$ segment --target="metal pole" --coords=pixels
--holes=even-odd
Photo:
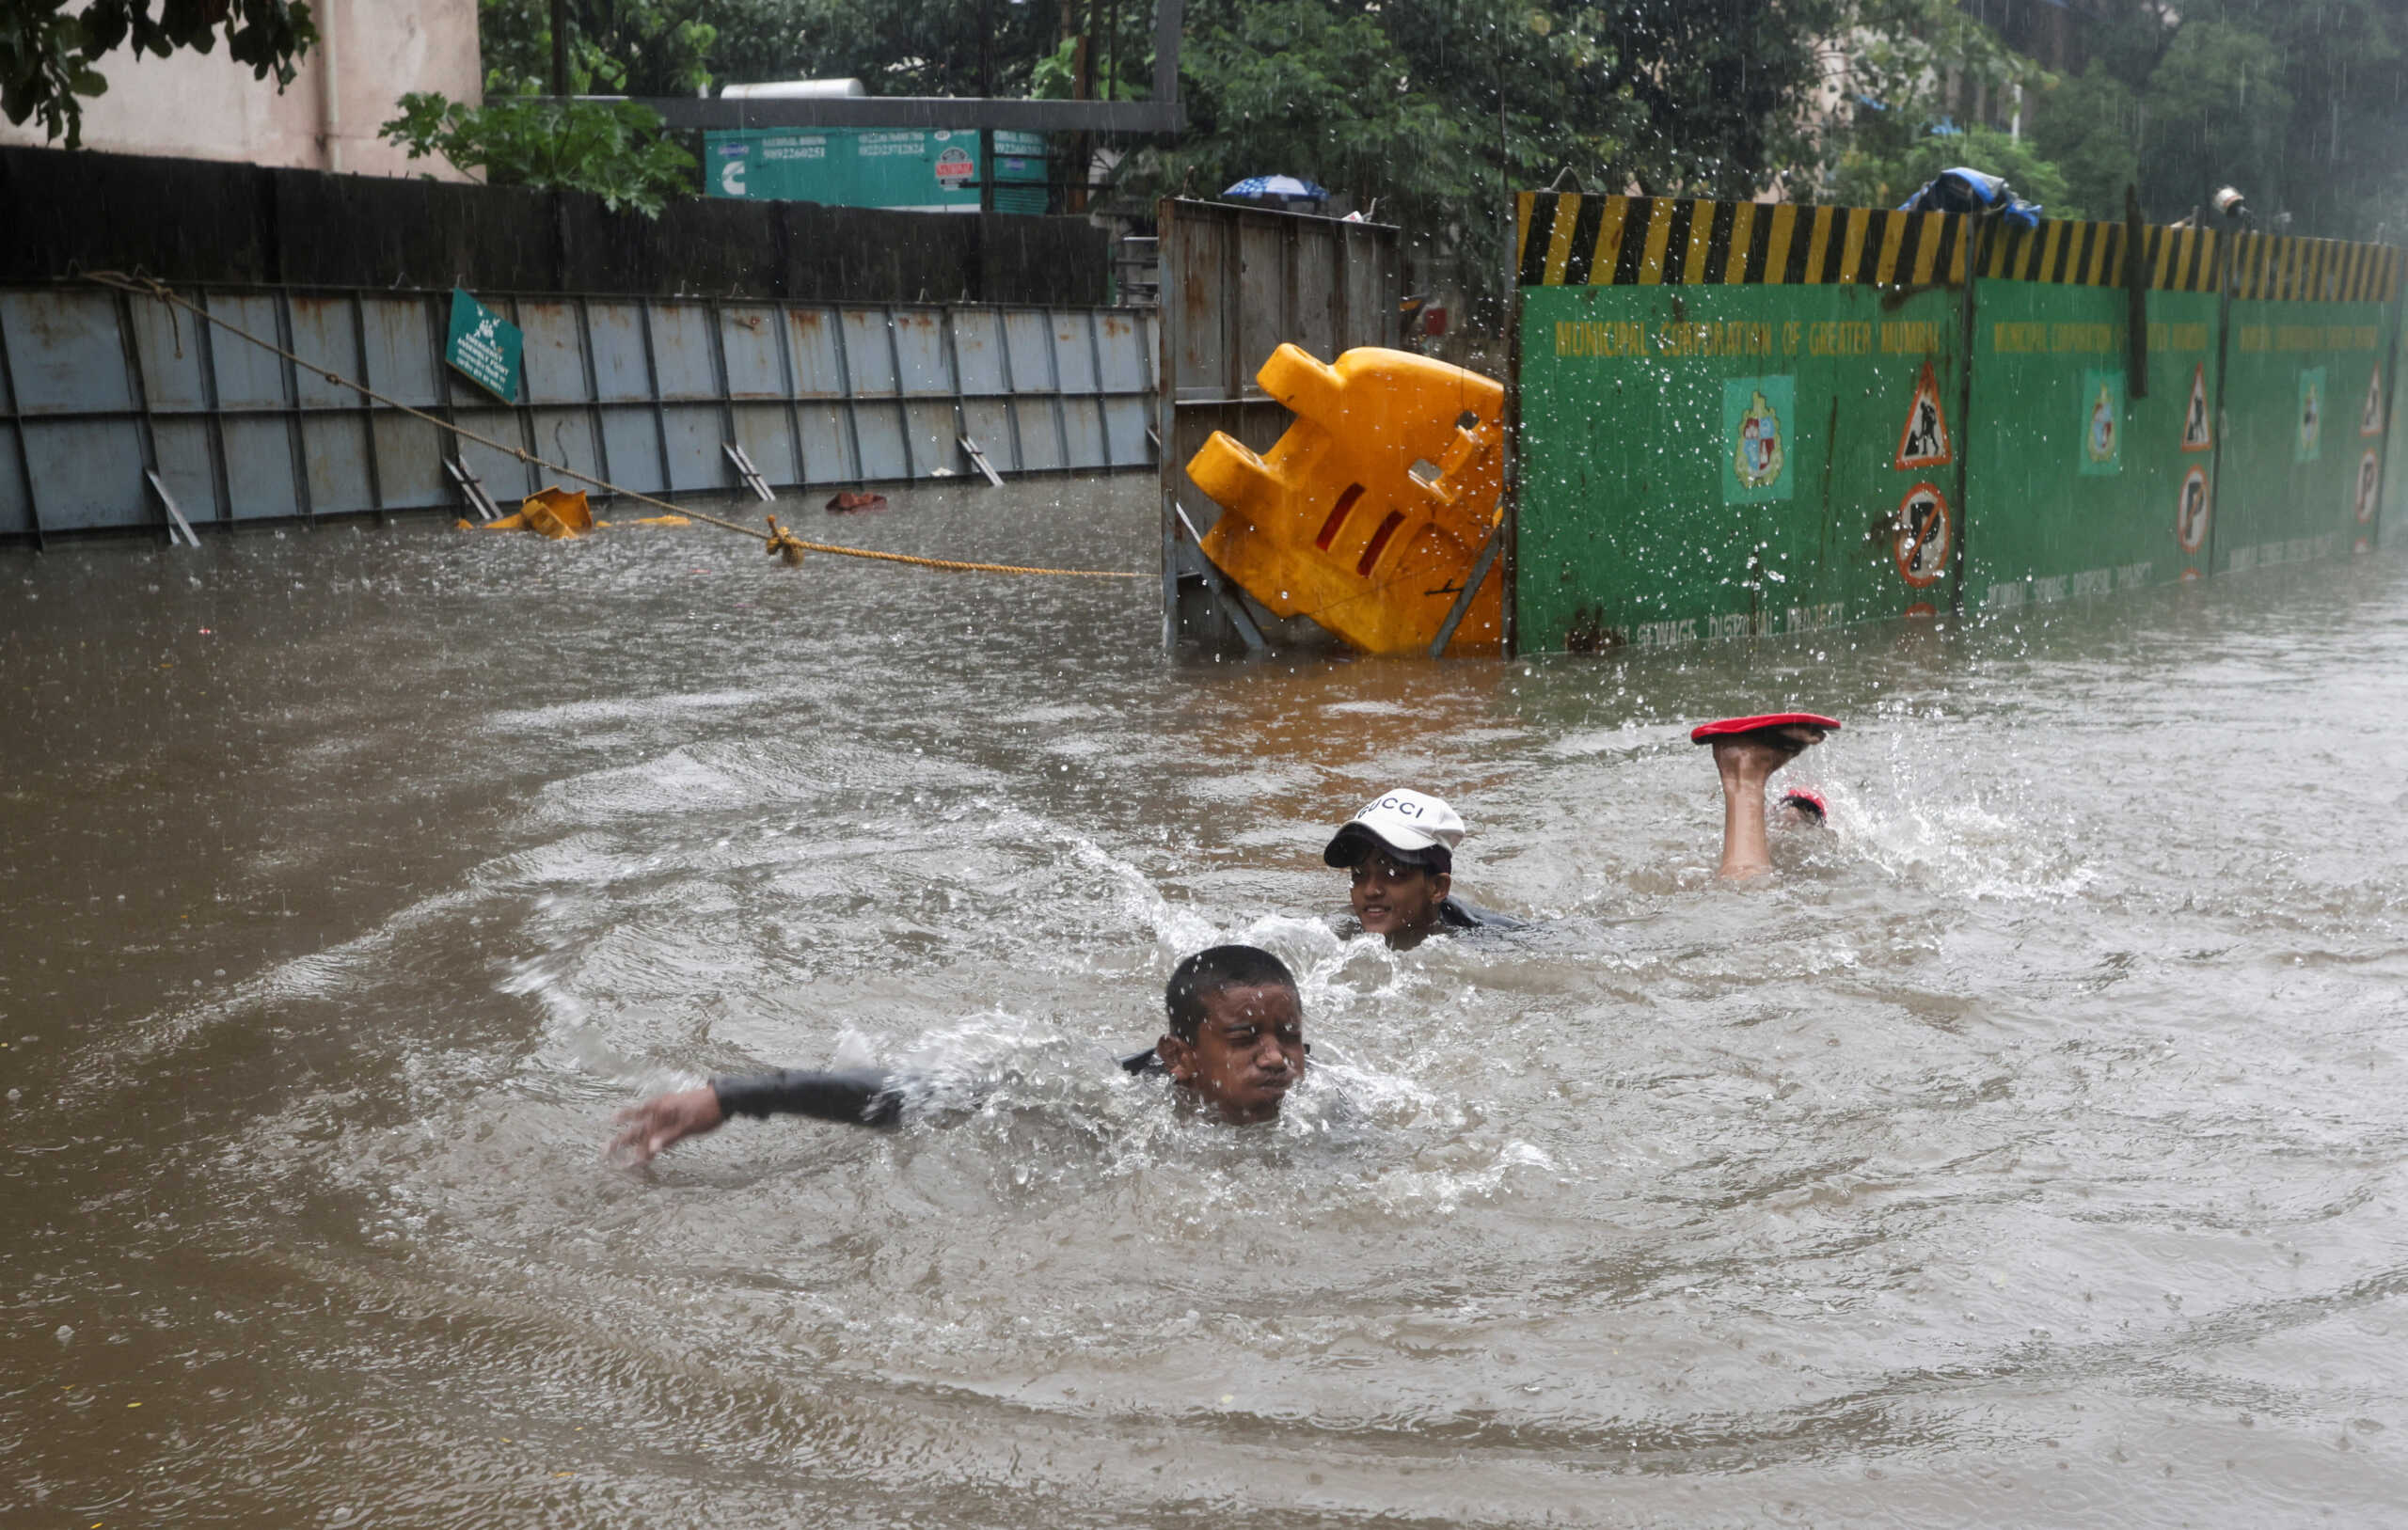
[[[549,20],[551,53],[550,85],[552,95],[565,99],[570,94],[569,84],[567,25],[567,0],[549,0]]]

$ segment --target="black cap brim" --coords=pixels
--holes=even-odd
[[[1351,868],[1360,862],[1370,850],[1377,850],[1401,864],[1416,865],[1438,872],[1450,872],[1451,851],[1443,843],[1414,849],[1399,848],[1361,823],[1350,823],[1339,829],[1323,850],[1324,863],[1334,868]]]

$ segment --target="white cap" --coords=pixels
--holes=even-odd
[[[1400,788],[1384,794],[1365,806],[1331,841],[1324,850],[1324,862],[1335,867],[1352,866],[1360,859],[1355,847],[1368,836],[1402,862],[1450,869],[1452,851],[1466,832],[1461,817],[1445,801],[1423,793]]]

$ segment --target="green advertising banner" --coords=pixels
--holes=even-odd
[[[979,134],[974,130],[827,128],[712,131],[705,134],[705,195],[723,197],[812,201],[823,204],[927,212],[975,211],[981,203],[978,182]],[[994,134],[998,211],[1042,214],[1047,196],[1046,144],[1042,134],[998,129]]]
[[[454,289],[444,355],[447,363],[471,381],[505,402],[516,402],[524,339],[519,328],[488,309],[463,290]]]

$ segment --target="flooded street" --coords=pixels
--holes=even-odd
[[[1165,662],[1150,477],[897,491],[886,515],[797,514],[803,535],[952,558],[1149,571],[1125,583],[956,576],[816,556],[797,574],[719,530],[619,529],[573,545],[406,524],[0,554],[0,1521],[24,1526],[1510,1524],[2234,1527],[2389,1524],[2408,1497],[2408,566],[2396,554],[2064,606],[1961,629],[1876,627],[1622,660]],[[1162,983],[1181,954],[1229,939],[1269,945],[1299,970],[1317,1067],[1279,1127],[1241,1131],[1185,1120],[1109,1068],[1160,1032]],[[716,1071],[924,1062],[979,1101],[877,1134],[797,1119],[739,1123],[632,1173],[600,1161],[614,1110]],[[1541,928],[1401,954],[1334,931],[1346,880],[1319,859],[1331,828],[1393,784],[1445,796],[1468,820],[1456,890]],[[1719,796],[1690,722],[1794,705],[1848,722],[1795,768],[1831,797],[1835,832],[1779,838],[1768,885],[1718,887]]]

